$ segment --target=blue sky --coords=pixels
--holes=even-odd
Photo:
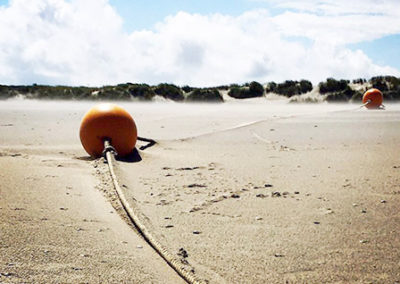
[[[354,50],[359,49],[363,50],[372,60],[378,64],[392,66],[400,70],[400,34],[395,34],[397,35],[392,35],[381,38],[376,40],[368,41],[361,42],[356,44],[350,45],[350,48]]]
[[[255,1],[243,0],[236,0],[232,1],[226,0],[166,0],[144,1],[110,0],[110,4],[114,7],[123,18],[125,27],[129,31],[137,29],[145,29],[152,28],[154,24],[160,21],[169,15],[173,15],[180,11],[184,11],[189,13],[208,14],[219,13],[237,16],[246,11],[261,8],[267,8],[274,12],[276,11],[268,3]]]
[[[110,4],[114,7],[123,18],[125,30],[129,32],[142,29],[152,29],[157,22],[159,22],[169,15],[173,15],[181,11],[192,13],[207,14],[219,13],[237,16],[246,11],[258,9],[268,9],[272,16],[285,11],[281,8],[276,7],[267,2],[261,1],[237,0],[232,1],[226,0],[164,0],[142,1],[116,0],[109,0]],[[371,59],[380,64],[392,66],[400,70],[400,34],[397,34],[370,41],[349,45],[352,50],[362,49]],[[0,1],[7,2],[5,0]]]
[[[164,0],[146,1],[110,0],[0,0],[0,84],[27,84],[32,83],[97,85],[130,81],[151,83],[168,82],[201,86],[245,82],[252,80],[263,82],[291,79],[308,79],[316,83],[329,77],[352,79],[360,77],[368,78],[377,75],[400,75],[400,11],[397,0],[388,0],[381,2],[374,0],[232,0]]]

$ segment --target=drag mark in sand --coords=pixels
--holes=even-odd
[[[183,138],[173,139],[173,141],[185,141],[192,140],[198,138],[215,134],[227,132],[256,125],[262,123],[269,121],[283,120],[301,117],[313,116],[317,114],[322,114],[319,112],[314,112],[310,113],[309,112],[305,113],[301,113],[294,115],[278,116],[274,115],[271,117],[238,124],[232,127],[230,127],[220,130],[202,133]],[[348,108],[341,110],[336,110],[326,111],[326,113],[333,113],[352,112],[360,110],[364,105],[349,109]],[[258,136],[257,139],[261,138],[260,140],[267,143],[271,142]]]
[[[272,118],[268,118],[266,119],[258,120],[246,123],[239,124],[235,126],[227,128],[217,131],[208,132],[192,136],[178,139],[174,139],[174,140],[181,141],[186,141],[194,139],[205,136],[213,135],[213,134],[226,132],[243,128],[267,121],[272,120]]]
[[[265,143],[269,144],[273,144],[274,142],[261,137],[261,136],[254,132],[252,132],[253,136],[257,139]]]
[[[178,273],[186,282],[191,283],[203,283],[207,281],[200,280],[194,273],[194,269],[192,267],[189,272],[183,262],[172,255],[154,236],[146,224],[146,218],[143,214],[137,207],[133,208],[131,204],[127,200],[124,193],[119,185],[116,174],[115,175],[114,165],[115,159],[113,151],[106,151],[106,159],[108,166],[113,185],[119,200],[122,206],[128,217],[139,233],[154,250],[166,261],[168,265]],[[104,145],[107,146],[107,140]]]

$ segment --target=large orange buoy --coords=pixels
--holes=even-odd
[[[362,102],[363,102],[368,109],[376,109],[381,107],[382,105],[383,99],[383,95],[381,91],[375,88],[370,88],[372,89],[367,90],[363,96]]]
[[[103,103],[91,108],[84,116],[81,123],[80,132],[80,139],[84,148],[88,154],[94,157],[100,157],[104,149],[104,141],[109,140],[111,144],[116,150],[119,156],[125,156],[133,152],[137,139],[137,129],[134,121],[128,112],[122,108],[114,104],[108,103]]]

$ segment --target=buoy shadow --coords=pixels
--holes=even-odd
[[[122,157],[117,156],[116,159],[117,160],[122,162],[135,163],[142,161],[142,159],[139,152],[135,147],[132,152],[129,155]]]

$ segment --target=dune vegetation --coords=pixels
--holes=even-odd
[[[360,78],[352,81],[348,80],[329,78],[314,86],[309,80],[302,80],[298,81],[288,80],[280,83],[270,82],[263,84],[254,81],[240,85],[236,84],[219,86],[211,88],[197,88],[189,86],[177,86],[173,84],[163,83],[155,86],[151,86],[147,84],[127,83],[110,86],[95,87],[79,86],[52,86],[35,84],[26,86],[0,85],[0,99],[8,99],[18,97],[29,99],[64,100],[118,100],[151,101],[157,96],[170,100],[180,102],[223,102],[225,98],[245,99],[259,97],[268,97],[272,95],[278,95],[284,98],[291,98],[291,101],[306,102],[326,101],[331,102],[346,102],[359,101],[366,90],[373,87],[382,91],[385,100],[400,100],[400,78],[392,76],[376,76],[368,80]]]

